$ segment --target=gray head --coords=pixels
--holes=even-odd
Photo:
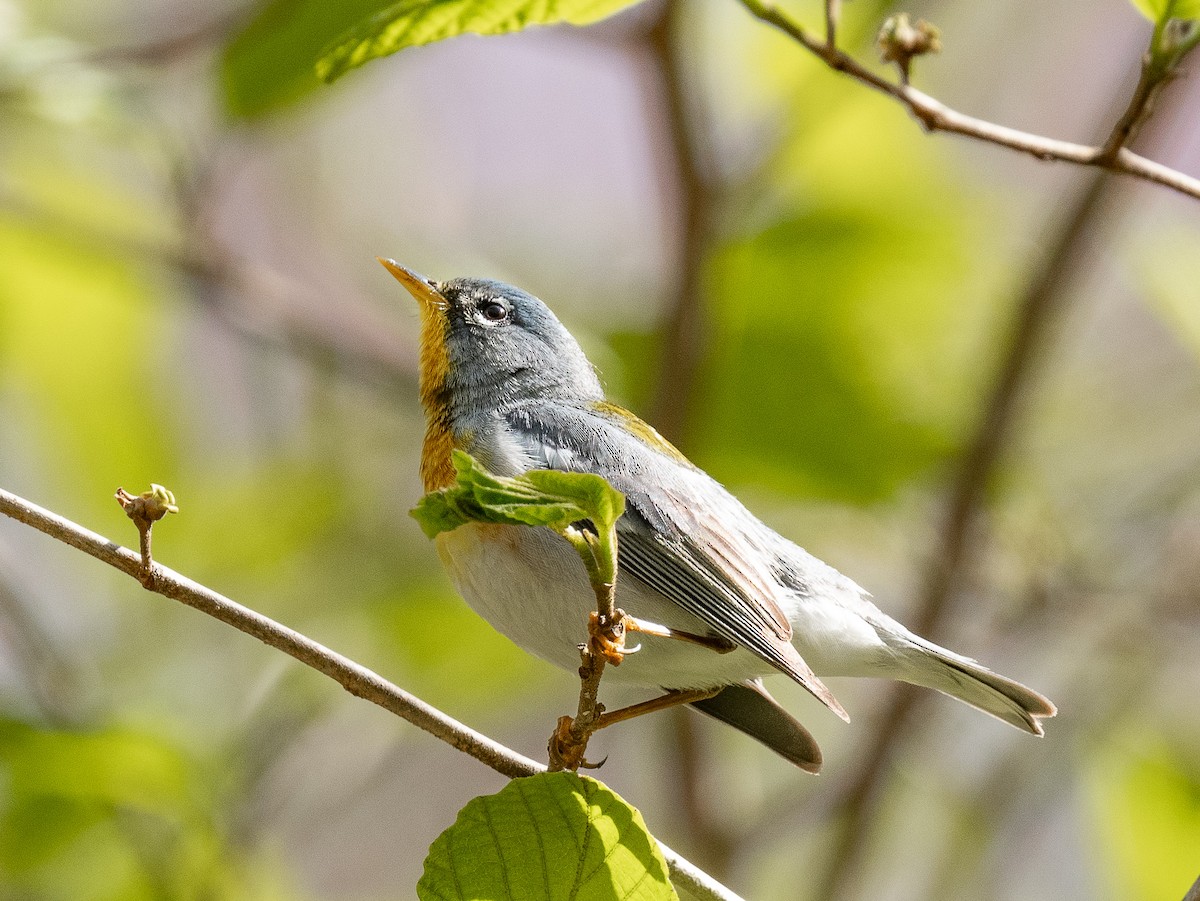
[[[528,293],[505,283],[487,279],[461,278],[439,283],[425,278],[388,260],[380,260],[420,303],[422,316],[421,366],[421,396],[427,412],[456,414],[501,409],[526,401],[546,399],[574,402],[603,400],[603,392],[593,368],[576,341],[543,302]]]

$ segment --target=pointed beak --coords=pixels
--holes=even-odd
[[[393,260],[377,256],[378,261],[393,275],[422,306],[433,306],[444,310],[447,302],[438,290],[434,281],[400,265]]]

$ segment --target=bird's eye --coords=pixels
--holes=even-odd
[[[492,322],[501,322],[508,318],[509,313],[508,308],[503,304],[494,300],[486,303],[482,306],[481,311],[485,319]]]

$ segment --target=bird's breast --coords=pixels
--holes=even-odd
[[[597,604],[578,553],[560,536],[545,528],[470,523],[437,537],[438,553],[455,587],[471,607],[497,630],[528,652],[571,672],[580,666],[578,645],[586,641],[588,617]],[[770,672],[771,667],[742,648],[726,655],[680,641],[635,634],[628,637],[631,645],[642,644],[642,649],[605,673],[605,681],[671,688],[705,688],[740,682]],[[705,625],[638,580],[618,577],[617,604],[633,616],[699,634],[707,634]]]

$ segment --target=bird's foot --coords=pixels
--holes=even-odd
[[[589,734],[580,735],[573,718],[569,716],[563,716],[558,719],[556,727],[548,742],[549,771],[576,771],[580,768],[595,769],[603,765],[607,758],[594,763],[585,759],[584,755],[587,746]]]
[[[633,653],[639,648],[626,648],[626,641],[629,620],[633,620],[622,611],[617,610],[614,617],[610,618],[595,611],[590,613],[588,626],[589,634],[589,649],[595,657],[602,658],[606,663],[616,666],[622,662],[626,654]]]

